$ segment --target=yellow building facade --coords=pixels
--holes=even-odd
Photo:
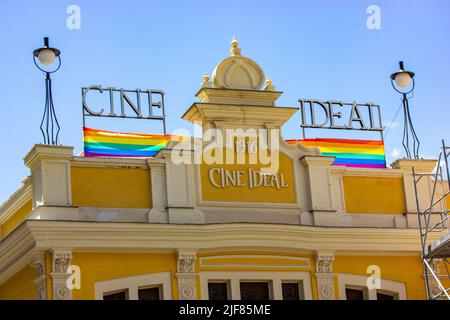
[[[249,164],[250,153],[244,153],[244,163],[201,163],[193,145],[205,147],[210,141],[204,136],[182,142],[189,147],[181,150],[179,144],[172,143],[152,158],[91,158],[73,155],[73,147],[34,145],[23,160],[31,172],[20,187],[0,208],[0,299],[204,299],[321,299],[426,299],[424,272],[422,263],[415,194],[411,168],[423,173],[432,173],[436,160],[398,160],[387,169],[366,169],[332,166],[333,158],[323,156],[317,148],[285,143],[281,136],[275,141],[279,148],[269,154],[276,155],[275,170],[261,160]],[[297,108],[275,106],[280,94],[255,62],[241,55],[237,42],[233,41],[230,56],[219,63],[212,75],[212,80],[205,76],[195,101],[182,118],[201,125],[204,133],[213,128],[224,134],[231,129],[278,130],[297,112]],[[425,207],[430,203],[431,177],[419,183],[419,205]],[[238,150],[224,146],[207,155],[214,158],[238,157]],[[261,146],[260,136],[244,137],[247,147],[252,141]],[[200,159],[210,151],[201,148]],[[443,234],[438,232],[432,236],[437,239]]]

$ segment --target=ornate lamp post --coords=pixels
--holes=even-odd
[[[58,49],[49,47],[49,38],[44,36],[44,46],[33,51],[33,59],[35,64],[38,69],[45,73],[46,99],[44,112],[40,127],[44,140],[44,144],[58,145],[58,138],[60,127],[56,115],[53,102],[51,80],[50,74],[58,71],[61,65],[60,52]],[[57,65],[51,68],[57,58]],[[36,63],[38,59],[40,64]]]
[[[400,61],[399,64],[400,70],[390,75],[392,87],[398,92],[403,95],[402,96],[404,119],[404,129],[403,134],[402,143],[405,149],[408,160],[412,158],[418,159],[420,155],[418,155],[420,143],[415,131],[411,118],[408,99],[408,94],[412,93],[415,87],[414,73],[410,71],[405,71],[404,68],[403,61]]]

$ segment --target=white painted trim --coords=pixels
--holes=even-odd
[[[28,176],[24,181],[22,186],[7,200],[0,206],[0,225],[4,223],[8,219],[27,202],[32,199],[32,195],[31,180]]]
[[[224,267],[241,267],[264,268],[276,267],[293,268],[311,268],[310,259],[301,257],[286,256],[278,255],[265,255],[217,255],[211,256],[199,257],[199,264],[200,268],[205,267],[205,268]],[[260,259],[278,259],[287,260],[298,261],[298,264],[288,265],[283,264],[265,263],[251,264],[235,263],[231,262],[224,264],[211,263],[207,260],[226,259],[243,259],[241,258],[249,259],[253,258]]]
[[[129,300],[138,300],[138,289],[143,287],[156,286],[161,286],[162,300],[172,300],[172,281],[171,272],[162,272],[158,273],[153,273],[142,275],[115,279],[97,282],[95,284],[95,300],[102,300],[105,293],[115,292],[123,290],[127,290]]]
[[[345,287],[358,287],[366,289],[367,295],[368,300],[377,300],[377,293],[377,289],[371,289],[367,288],[367,282],[368,276],[352,274],[342,273],[338,273],[338,280],[339,300],[346,300]],[[381,288],[378,290],[393,293],[398,295],[398,300],[407,300],[406,285],[402,282],[384,279],[381,279]]]
[[[312,300],[311,279],[309,272],[303,272],[285,271],[281,272],[275,271],[201,271],[199,274],[202,300],[208,300],[208,281],[215,281],[220,280],[229,282],[229,295],[232,300],[240,300],[240,281],[261,281],[268,282],[271,289],[271,298],[275,300],[282,300],[282,283],[285,282],[299,281],[302,285],[299,287],[303,289],[300,296],[307,300]]]

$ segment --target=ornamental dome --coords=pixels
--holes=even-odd
[[[214,70],[212,76],[212,84],[217,88],[252,90],[260,90],[264,83],[265,78],[264,73],[260,66],[257,63],[250,59],[241,55],[241,49],[238,47],[239,43],[234,37],[231,43],[230,56],[219,63]]]

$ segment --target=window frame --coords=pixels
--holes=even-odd
[[[116,291],[128,290],[128,300],[138,300],[138,290],[153,287],[160,286],[160,296],[161,300],[172,300],[172,276],[171,272],[161,272],[159,273],[153,273],[135,276],[126,277],[113,279],[104,281],[95,282],[95,296],[96,300],[103,300],[103,295]]]
[[[229,281],[229,300],[240,300],[240,281],[257,282],[257,281],[266,282],[271,282],[271,296],[273,300],[283,300],[282,289],[282,282],[298,282],[301,286],[299,284],[299,290],[303,290],[302,294],[303,300],[312,300],[311,277],[309,271],[260,271],[256,272],[252,271],[201,271],[199,274],[201,293],[201,300],[209,300],[208,291],[208,281]]]
[[[358,287],[362,287],[366,288],[367,292],[367,300],[377,300],[377,290],[380,292],[388,292],[397,295],[397,300],[406,300],[407,298],[406,287],[405,283],[398,281],[383,279],[381,279],[381,288],[375,289],[369,289],[367,286],[367,280],[369,276],[363,275],[352,274],[344,273],[338,273],[337,276],[339,296],[339,300],[346,300],[345,288]]]

